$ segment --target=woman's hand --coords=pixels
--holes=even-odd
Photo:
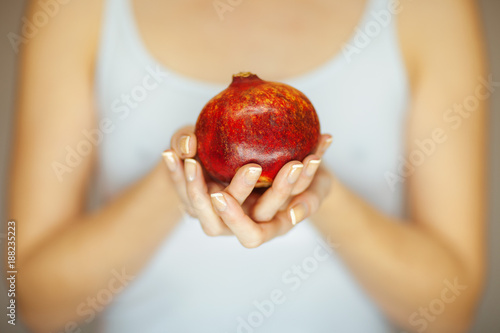
[[[240,204],[241,200],[232,195],[231,185],[223,191],[219,191],[211,194],[212,201],[218,216],[238,239],[242,245],[248,248],[254,248],[278,236],[285,234],[296,224],[316,212],[327,195],[331,184],[331,175],[321,166],[305,191],[295,196],[286,197],[288,202],[282,211],[276,203],[281,199],[282,201],[284,196],[265,195],[271,191],[273,187],[269,189],[259,198],[255,206],[255,210],[261,206],[266,207],[267,211],[262,208],[263,214],[269,214],[269,212],[277,212],[267,222],[257,222],[256,217],[252,218],[255,214],[248,216]],[[286,169],[286,165],[280,172]]]
[[[271,187],[261,195],[252,192],[262,171],[258,164],[248,164],[239,169],[229,185],[225,187],[205,176],[200,164],[192,158],[196,155],[196,137],[193,133],[193,126],[188,126],[175,133],[171,141],[172,149],[164,152],[164,157],[177,191],[189,214],[199,219],[205,233],[210,236],[229,235],[234,234],[245,247],[252,248],[288,231],[296,224],[312,214],[318,209],[330,186],[331,177],[325,169],[320,167],[321,157],[332,141],[330,135],[322,135],[317,151],[313,154],[306,157],[302,162],[292,161],[286,164],[278,173]]]

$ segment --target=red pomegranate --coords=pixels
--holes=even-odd
[[[286,84],[261,80],[257,75],[250,73],[240,73],[234,76],[230,86],[214,97],[205,105],[198,118],[195,129],[198,142],[197,152],[199,161],[212,178],[227,185],[240,167],[249,163],[258,163],[263,170],[256,187],[270,186],[279,170],[290,160],[302,160],[317,148],[320,135],[320,126],[317,114],[311,102],[302,92]]]

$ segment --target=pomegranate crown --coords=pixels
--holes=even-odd
[[[232,77],[232,83],[244,82],[246,81],[257,80],[261,80],[257,75],[250,72],[241,72],[237,74],[234,74]]]

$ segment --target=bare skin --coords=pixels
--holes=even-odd
[[[79,142],[81,130],[96,127],[92,100],[94,63],[99,32],[102,0],[74,0],[27,44],[22,52],[15,145],[11,176],[9,215],[18,221],[18,232],[23,236],[18,243],[19,303],[29,326],[38,332],[54,331],[70,320],[79,320],[74,309],[89,295],[94,295],[108,283],[112,270],[125,267],[128,274],[135,275],[176,224],[181,213],[178,209],[181,202],[195,215],[210,216],[205,225],[220,221],[246,245],[253,247],[287,231],[280,227],[266,233],[253,232],[259,216],[277,212],[281,202],[288,202],[287,210],[297,203],[304,203],[307,212],[300,218],[310,216],[321,231],[342,245],[338,251],[357,279],[394,323],[410,331],[416,328],[408,323],[411,314],[441,295],[444,280],[457,280],[468,289],[428,326],[427,332],[463,332],[470,324],[483,284],[485,265],[484,254],[486,130],[486,108],[484,100],[436,152],[406,180],[409,215],[407,223],[398,223],[369,205],[336,180],[330,170],[320,168],[301,193],[290,192],[284,201],[271,196],[259,213],[251,213],[239,205],[246,193],[237,176],[233,188],[215,190],[227,200],[228,208],[221,212],[211,205],[196,208],[191,193],[202,190],[206,182],[200,178],[183,188],[165,165],[161,164],[105,207],[91,214],[84,211],[85,192],[95,156],[88,157],[61,183],[55,177],[51,166],[65,146]],[[316,67],[339,52],[341,46],[350,36],[363,10],[364,1],[298,1],[293,7],[283,1],[250,1],[242,3],[221,22],[212,7],[212,1],[175,1],[146,0],[133,2],[136,18],[145,43],[155,58],[179,73],[207,81],[222,82],[231,74],[243,68],[277,80],[301,74]],[[412,86],[412,100],[406,140],[408,153],[415,148],[414,141],[428,136],[432,129],[442,126],[444,110],[473,94],[486,69],[476,7],[473,0],[405,1],[398,17],[400,40]],[[182,155],[174,137],[171,153],[182,168],[174,169],[186,180],[185,162],[195,151]],[[26,15],[30,16],[39,9],[34,0]],[[220,228],[210,232],[212,236],[229,232]],[[307,45],[296,56],[297,45]],[[251,25],[258,16],[261,27]],[[290,222],[290,215],[281,219]]]

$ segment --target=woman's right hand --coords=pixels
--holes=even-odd
[[[209,236],[229,235],[233,234],[229,228],[222,222],[213,209],[211,201],[210,194],[216,192],[226,189],[222,184],[214,181],[203,171],[199,162],[193,159],[195,157],[197,148],[197,140],[194,134],[194,126],[186,126],[177,131],[171,138],[171,149],[167,150],[163,153],[163,157],[170,172],[170,176],[174,185],[178,195],[182,202],[184,211],[191,216],[199,219],[203,230]],[[260,166],[256,164],[249,164],[240,168],[230,184],[227,188],[233,189],[233,193],[242,204],[253,189],[262,171]]]
[[[197,149],[197,140],[194,134],[194,126],[185,126],[176,132],[171,139],[171,149],[167,150],[163,153],[164,160],[170,172],[170,176],[172,180],[178,195],[182,202],[184,211],[193,217],[199,218],[200,216],[210,214],[206,210],[211,207],[210,199],[206,200],[206,196],[198,192],[202,191],[210,193],[224,188],[224,186],[214,181],[208,175],[202,174],[203,181],[200,188],[195,191],[188,185],[197,175],[193,173],[196,169],[198,162],[192,159],[195,157]],[[210,234],[216,234],[225,231],[223,228],[207,227],[203,226],[205,231],[212,230],[206,233]],[[255,173],[255,169],[250,169],[250,173]],[[200,214],[201,210],[206,213]],[[253,167],[249,166],[243,170]],[[257,165],[252,166],[261,168]],[[213,231],[218,228],[217,232]]]

